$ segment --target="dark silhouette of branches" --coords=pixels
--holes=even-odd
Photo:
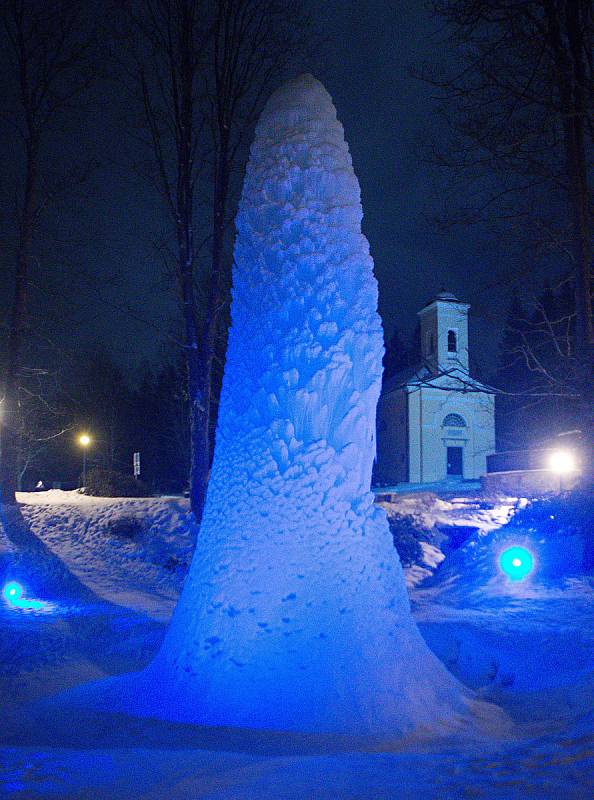
[[[567,319],[549,318],[542,308],[536,308],[528,330],[523,331],[515,354],[541,390],[580,398],[583,430],[592,429],[594,340],[592,321],[591,256],[591,173],[593,134],[592,103],[594,90],[592,52],[593,15],[590,0],[436,0],[434,10],[445,22],[446,38],[457,55],[457,68],[424,69],[420,75],[436,89],[439,106],[447,127],[446,139],[433,147],[433,159],[449,175],[450,187],[442,222],[493,224],[527,246],[528,261],[535,265],[546,257],[555,259],[560,273],[571,276],[573,296]],[[534,274],[527,279],[534,284]]]
[[[10,64],[15,74],[6,76],[8,86],[13,88],[4,107],[5,117],[17,133],[22,155],[14,191],[16,228],[17,233],[14,256],[13,294],[9,320],[2,392],[0,435],[0,502],[14,503],[18,469],[20,432],[22,428],[20,404],[26,379],[25,351],[29,334],[28,299],[32,268],[35,258],[34,250],[41,220],[47,208],[84,179],[85,171],[69,165],[58,175],[44,147],[62,117],[80,103],[94,76],[93,61],[95,37],[83,4],[74,0],[52,0],[40,3],[23,0],[7,0],[2,5],[0,24],[3,44],[10,51]]]
[[[170,221],[171,238],[161,243],[162,256],[174,266],[184,325],[184,349],[187,368],[191,439],[191,503],[195,515],[200,518],[207,488],[220,377],[230,279],[231,223],[238,195],[238,176],[245,159],[252,130],[265,98],[303,49],[305,22],[297,2],[273,0],[135,0],[125,5],[132,44],[137,96],[141,103],[152,164],[145,173],[160,196]]]

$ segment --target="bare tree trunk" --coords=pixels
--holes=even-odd
[[[587,84],[586,70],[583,62],[586,44],[583,38],[583,30],[580,9],[586,6],[578,0],[566,2],[565,13],[566,31],[568,46],[564,45],[561,29],[560,10],[552,0],[545,0],[549,40],[554,55],[563,127],[563,140],[568,180],[568,197],[571,210],[572,230],[572,249],[574,261],[576,321],[576,356],[591,376],[592,365],[592,347],[594,340],[591,304],[591,262],[589,222],[589,200],[585,143],[585,129],[587,114],[585,95]]]
[[[144,39],[138,59],[138,67],[145,117],[151,139],[156,169],[158,191],[174,224],[176,240],[175,264],[184,331],[184,350],[190,421],[190,493],[191,507],[197,520],[201,519],[208,479],[209,461],[208,435],[209,423],[209,383],[203,360],[203,346],[200,340],[195,292],[194,191],[196,172],[194,157],[197,150],[196,119],[197,115],[196,76],[205,36],[201,30],[199,16],[203,11],[201,0],[143,0],[139,5],[139,15],[130,17],[132,24]],[[148,44],[153,50],[153,59],[147,61],[143,48]]]
[[[591,253],[590,244],[590,211],[585,140],[585,131],[588,112],[586,98],[589,85],[584,60],[590,50],[583,34],[586,29],[584,15],[589,13],[589,4],[576,0],[569,0],[560,7],[552,0],[544,0],[547,25],[547,32],[554,59],[563,131],[563,143],[567,173],[568,199],[571,215],[571,250],[573,257],[575,312],[575,337],[576,385],[580,388],[582,428],[589,445],[587,449],[589,459],[593,442],[594,404],[593,370],[594,363],[594,334],[592,316]]]
[[[199,345],[193,284],[193,270],[187,268],[181,276],[181,287],[185,334],[185,353],[188,393],[190,404],[190,495],[191,507],[198,522],[201,518],[206,494],[210,464],[209,441],[209,425],[210,385],[204,370],[201,349]]]
[[[34,197],[36,184],[38,148],[35,142],[28,141],[26,153],[26,178],[16,260],[15,281],[7,350],[7,365],[3,390],[2,421],[0,428],[0,501],[5,504],[15,504],[16,500],[19,450],[19,385],[22,368],[22,357],[27,326],[27,293],[30,262],[34,230],[35,206]]]
[[[10,51],[9,66],[18,89],[16,101],[8,112],[24,143],[22,184],[16,188],[18,231],[15,252],[16,266],[7,350],[7,365],[3,383],[2,422],[0,426],[0,500],[4,503],[15,503],[19,453],[19,397],[23,375],[23,361],[27,332],[28,294],[33,246],[39,220],[45,205],[65,188],[49,180],[40,156],[41,143],[60,113],[71,108],[76,97],[88,87],[95,73],[90,58],[94,36],[77,0],[56,0],[51,4],[5,0],[0,7],[0,20],[5,37],[0,43]]]
[[[214,449],[213,430],[217,415],[215,361],[221,342],[221,316],[228,300],[226,272],[230,265],[226,263],[225,243],[235,198],[232,175],[243,157],[242,146],[254,125],[266,96],[297,54],[305,52],[309,23],[298,4],[278,2],[274,0],[219,0],[214,6],[214,18],[211,38],[212,58],[205,75],[205,93],[209,103],[206,115],[210,129],[213,154],[210,274],[205,323],[202,332],[202,354],[205,376],[205,395],[208,399],[209,430],[208,443],[210,457]]]
[[[180,75],[176,125],[178,173],[176,206],[177,210],[178,267],[185,333],[185,346],[190,406],[191,461],[190,468],[190,494],[191,506],[198,523],[201,519],[208,481],[209,459],[208,437],[209,423],[209,382],[204,370],[204,362],[200,352],[194,284],[194,243],[193,239],[194,177],[193,153],[195,148],[194,118],[195,114],[194,86],[197,56],[194,34],[198,9],[193,2],[181,5],[179,59]]]
[[[199,363],[195,367],[199,379],[193,384],[192,401],[192,430],[193,450],[191,491],[192,507],[196,516],[200,519],[207,489],[213,446],[211,431],[213,392],[213,376],[223,301],[224,245],[229,183],[227,165],[227,150],[219,157],[216,167],[213,191],[213,210],[211,268],[206,310],[202,332]]]
[[[278,78],[296,48],[296,31],[302,30],[294,4],[269,0],[221,0],[215,4],[197,0],[141,0],[139,15],[131,20],[144,39],[138,55],[145,113],[156,161],[158,190],[175,222],[177,251],[175,257],[184,328],[184,341],[190,409],[191,452],[190,496],[193,513],[200,522],[208,483],[213,445],[212,432],[216,411],[215,366],[221,331],[221,315],[227,300],[225,242],[230,214],[231,174],[239,159],[244,137],[250,133],[265,94]],[[194,189],[198,167],[212,164],[212,183],[206,190],[212,216],[206,224],[211,245],[204,303],[198,310],[195,294]],[[152,61],[146,60],[146,43],[154,54]],[[202,135],[204,126],[210,127],[211,140]],[[198,75],[202,81],[199,92]]]

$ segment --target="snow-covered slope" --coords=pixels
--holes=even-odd
[[[196,530],[187,500],[176,498],[113,499],[88,497],[76,491],[51,490],[46,492],[18,494],[23,518],[29,529],[48,549],[68,565],[68,569],[98,596],[132,609],[151,613],[158,619],[169,619],[194,551]],[[28,585],[26,568],[18,567],[18,575],[7,565],[7,575]],[[0,532],[0,556],[13,549],[7,537]]]
[[[592,742],[592,651],[586,652],[594,632],[590,579],[584,574],[532,582],[530,586],[502,593],[491,581],[494,565],[488,550],[477,573],[464,572],[462,550],[450,551],[431,585],[410,590],[415,614],[427,639],[460,677],[498,700],[518,725],[509,738],[470,740],[458,735],[443,740],[408,737],[389,743],[337,738],[232,731],[133,719],[118,714],[77,712],[60,703],[23,708],[25,702],[103,675],[138,669],[155,655],[165,628],[143,613],[113,602],[137,604],[143,596],[152,615],[165,619],[173,604],[161,587],[181,586],[181,570],[171,572],[161,554],[184,560],[193,535],[185,525],[187,502],[179,499],[121,500],[82,499],[71,494],[22,496],[24,516],[34,519],[35,528],[65,565],[79,566],[83,581],[91,580],[92,564],[99,571],[102,596],[63,607],[58,598],[46,614],[29,614],[0,605],[0,796],[15,800],[62,798],[105,800],[154,800],[165,796],[174,800],[394,800],[459,800],[462,796],[499,800],[533,797],[543,800],[587,800],[594,796]],[[440,507],[439,524],[454,525],[458,518],[470,527],[491,526],[484,516],[490,511],[480,498],[464,501],[464,508],[444,509],[450,498],[406,498],[406,512],[418,518]],[[152,560],[145,545],[135,545],[134,558],[123,558],[117,542],[114,551],[108,523],[94,527],[94,522],[143,514],[159,557]],[[129,562],[140,594],[122,595],[122,574]],[[152,593],[152,580],[161,588]],[[427,526],[435,516],[424,516]],[[479,541],[488,541],[488,530]]]
[[[389,516],[409,517],[425,536],[420,541],[423,557],[419,562],[405,568],[406,585],[411,589],[429,578],[443,561],[448,553],[455,549],[458,543],[473,532],[479,535],[498,529],[509,521],[517,510],[523,508],[527,501],[523,498],[503,497],[495,501],[486,500],[475,492],[465,495],[456,496],[450,492],[442,497],[434,492],[416,492],[408,494],[393,495],[390,502],[381,501],[379,504]]]
[[[14,607],[0,599],[0,704],[4,709],[94,678],[144,666],[154,654],[164,635],[164,622],[169,620],[194,550],[195,529],[186,500],[170,498],[137,500],[90,498],[75,492],[52,491],[19,495],[20,513],[5,509],[0,518],[0,587],[13,580],[22,584],[25,597],[40,607]]]
[[[594,582],[591,546],[594,541],[591,496],[574,493],[565,497],[551,497],[528,504],[523,499],[509,505],[508,524],[492,525],[494,519],[505,520],[505,503],[490,507],[488,502],[466,499],[464,511],[455,500],[447,529],[454,530],[459,523],[474,531],[465,543],[453,550],[447,540],[441,543],[447,555],[436,570],[426,569],[425,579],[412,593],[414,615],[429,645],[459,678],[488,697],[515,712],[531,703],[533,720],[574,718],[594,707]],[[533,557],[533,570],[521,581],[512,580],[500,568],[500,555],[510,547],[524,547]],[[423,504],[408,497],[407,504],[414,515],[444,526],[441,517],[429,514]],[[441,498],[439,507],[452,502]]]

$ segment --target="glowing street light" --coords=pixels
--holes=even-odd
[[[551,470],[559,475],[559,491],[562,491],[563,487],[563,475],[575,471],[577,468],[576,460],[573,453],[568,450],[554,450],[549,457],[549,467]]]
[[[79,436],[78,441],[80,445],[83,449],[83,489],[86,484],[86,464],[87,450],[91,443],[91,438],[88,434],[84,433]]]
[[[567,450],[555,450],[551,455],[549,461],[549,465],[552,470],[560,474],[570,472],[576,470],[576,462],[573,453]]]

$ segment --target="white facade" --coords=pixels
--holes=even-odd
[[[397,375],[384,387],[378,410],[378,451],[377,478],[382,484],[409,483],[431,483],[446,480],[476,480],[486,472],[486,457],[495,451],[494,393],[469,376],[468,313],[469,306],[448,293],[441,293],[419,312],[423,363],[419,368],[404,375]]]

